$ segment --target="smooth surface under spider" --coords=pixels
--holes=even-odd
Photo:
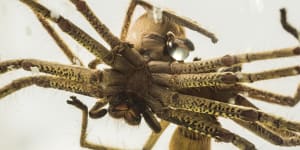
[[[271,45],[273,45],[270,47],[274,48],[283,47],[288,47],[292,45],[296,45],[298,43],[293,43],[291,42],[285,45],[281,45],[275,42],[274,44],[272,41]],[[47,105],[51,106],[52,101],[60,101],[62,100],[58,100],[56,99],[60,99],[62,98],[58,98],[52,99],[53,98],[51,94],[51,102],[50,100],[47,104]],[[55,123],[54,125],[52,121],[52,124],[53,128],[61,128],[59,127],[63,126],[63,122],[57,122],[57,127],[55,127]],[[279,84],[278,81],[279,80],[271,81],[273,82],[277,81],[277,86],[278,84],[281,85],[285,85],[289,88],[291,87],[290,84],[286,84],[284,81],[283,84]],[[280,37],[276,38],[274,37],[270,38],[273,40],[274,39],[278,40],[276,39],[281,39],[290,38],[290,35],[288,35],[284,38]],[[258,145],[257,146],[255,142],[253,142],[259,150],[260,149],[265,149],[265,147]],[[294,87],[296,88],[291,88],[290,90],[296,91],[295,90],[297,89],[297,85],[299,81],[294,81],[297,82]],[[2,114],[2,110],[6,110],[8,111],[6,107],[5,106],[1,107],[5,109],[0,109]],[[281,27],[278,25],[276,28],[276,30],[281,30]],[[189,37],[188,37],[190,40],[191,38],[194,44],[198,42],[195,42],[193,38]],[[82,97],[84,98],[79,98],[79,99],[84,101],[85,102],[86,97]],[[45,111],[47,111],[43,108],[39,108],[41,112]],[[12,105],[14,106],[9,108],[11,110],[12,108],[12,111],[17,104],[14,104],[16,105]],[[2,103],[7,103],[4,101],[7,101],[6,98],[4,98]],[[263,110],[268,109],[264,107],[263,107],[259,107]],[[294,61],[296,62],[298,62],[294,64],[296,65],[299,65],[299,61]],[[32,96],[33,98],[35,93],[30,94],[31,98]],[[28,102],[26,102],[26,105],[32,105]],[[261,49],[259,46],[255,45],[255,47],[256,49],[257,47]],[[172,105],[168,106],[172,108],[175,107],[177,106],[170,106]],[[206,41],[202,39],[204,41],[207,43],[210,41],[206,40]],[[272,114],[277,114],[280,112],[275,112]],[[275,67],[278,68],[283,66],[281,65],[277,66],[279,67]],[[278,15],[277,12],[274,16],[279,17],[277,16],[276,15]],[[239,131],[238,133],[237,131],[236,134],[240,135]],[[202,24],[205,24],[205,26],[209,26],[207,25],[203,22]],[[236,40],[240,40],[240,38],[236,38]],[[161,147],[157,147],[157,149],[163,148]],[[276,20],[278,23],[278,17],[277,19],[273,19]],[[48,116],[41,116],[44,117],[49,117],[50,115]],[[266,40],[269,42],[270,42],[270,39]],[[222,56],[222,54],[217,54],[220,56]],[[295,60],[299,59],[299,58],[298,56]],[[181,111],[177,109],[178,111],[176,112],[181,112]],[[103,21],[104,24],[107,24],[105,23],[107,22]],[[201,37],[198,34],[196,35],[199,37]],[[197,49],[198,51],[197,46],[194,46],[196,47],[196,51]],[[35,29],[34,28],[32,32],[34,32]],[[254,47],[253,45],[249,45],[252,47]],[[202,55],[205,55],[206,52],[202,52],[205,53]],[[291,66],[291,63],[289,63],[289,66]],[[15,67],[9,67],[12,69]],[[14,99],[14,95],[12,96],[13,98],[11,99]],[[273,108],[273,105],[269,105],[267,106],[272,106]],[[78,117],[78,113],[76,117],[77,119]],[[15,125],[17,126],[21,125],[19,124]],[[240,48],[245,48],[243,47],[237,47]],[[276,60],[279,61],[284,61],[282,60]],[[78,112],[78,110],[73,110],[76,111]],[[102,20],[100,16],[99,18]],[[120,25],[121,27],[121,23],[122,23],[121,21]],[[270,25],[270,28],[272,25],[274,24]],[[67,61],[64,63],[68,63]],[[28,99],[24,99],[24,101],[26,100]],[[10,100],[8,101],[12,101],[14,100]],[[100,132],[100,136],[102,135]],[[5,121],[0,121],[2,122],[6,121],[4,120]],[[201,20],[201,18],[198,19]],[[293,94],[292,92],[291,96]],[[277,107],[275,106],[274,106],[275,108]],[[282,109],[281,106],[280,109]],[[184,112],[181,113],[184,114]],[[25,118],[24,122],[26,120]],[[215,52],[218,53],[220,52]],[[229,52],[225,53],[226,54]],[[241,52],[236,52],[239,53]],[[202,56],[201,54],[200,57]],[[293,74],[293,69],[292,72]],[[18,93],[17,91],[16,94]],[[62,107],[64,106],[59,106]],[[74,109],[73,107],[72,110]],[[62,113],[64,112],[59,112]],[[223,124],[222,121],[221,123]],[[213,144],[212,146],[214,147]],[[99,3],[98,1],[97,3]],[[193,18],[192,16],[191,18]],[[249,19],[248,17],[247,19]],[[290,41],[292,41],[291,39]],[[262,47],[264,47],[263,45]],[[266,47],[268,47],[267,45]],[[207,53],[209,53],[208,51]],[[24,58],[23,56],[22,58]],[[266,64],[265,62],[264,64]],[[269,67],[268,69],[270,69]],[[8,81],[7,83],[9,83]],[[292,89],[296,89],[294,90]],[[22,97],[24,96],[20,96]],[[60,97],[59,95],[58,97]],[[23,98],[19,98],[21,99]],[[6,111],[5,113],[7,113]],[[77,137],[79,137],[78,135]],[[105,144],[104,142],[103,144]],[[113,144],[112,146],[114,146]],[[277,146],[276,148],[278,148]],[[59,147],[58,149],[60,149]],[[75,23],[76,25],[76,22]],[[204,42],[203,43],[204,45]],[[232,103],[232,100],[231,101]],[[53,112],[53,109],[52,110]],[[193,117],[192,118],[193,120]],[[49,121],[49,118],[48,119]]]

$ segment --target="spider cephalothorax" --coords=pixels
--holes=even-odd
[[[133,125],[138,125],[143,117],[153,132],[161,132],[157,134],[152,134],[143,149],[151,149],[157,139],[163,130],[168,126],[169,122],[179,126],[174,134],[169,149],[210,149],[210,137],[223,142],[229,142],[241,149],[251,150],[256,149],[254,144],[242,137],[222,127],[216,117],[225,117],[234,121],[272,143],[283,146],[293,146],[300,145],[300,123],[286,120],[286,119],[263,112],[250,102],[246,97],[256,98],[267,102],[290,106],[296,105],[300,99],[300,85],[293,97],[278,94],[253,88],[243,84],[263,80],[292,76],[300,74],[300,65],[253,73],[243,73],[241,65],[248,62],[300,55],[300,47],[292,47],[256,53],[247,53],[235,55],[230,55],[204,60],[197,59],[191,63],[182,61],[194,47],[192,42],[184,34],[183,26],[203,34],[208,37],[215,43],[218,39],[212,33],[202,28],[196,23],[184,17],[177,16],[171,11],[158,9],[147,2],[140,0],[131,0],[120,38],[113,35],[109,30],[94,14],[84,0],[70,0],[98,33],[109,45],[111,51],[67,19],[54,13],[33,0],[20,0],[33,10],[39,20],[70,60],[78,59],[68,48],[47,21],[51,21],[58,25],[61,30],[69,35],[94,55],[96,59],[89,64],[89,68],[83,67],[81,61],[75,61],[82,66],[73,66],[33,59],[19,59],[0,62],[0,74],[19,68],[29,71],[35,69],[48,75],[31,76],[18,79],[0,89],[0,98],[4,97],[25,87],[32,85],[69,91],[99,99],[90,111],[83,103],[73,96],[66,102],[82,110],[83,117],[80,142],[81,146],[93,149],[110,149],[110,147],[94,144],[86,140],[87,119],[88,115],[92,118],[100,118],[108,112],[113,118],[124,118],[127,123]],[[143,6],[148,12],[140,17],[128,33],[132,13],[137,4]],[[285,11],[282,11],[282,25],[297,38],[298,32],[286,22]],[[110,69],[100,70],[95,68],[98,63],[104,63],[112,67]],[[150,12],[155,12],[154,16],[149,18]],[[157,118],[163,119],[158,123]],[[103,107],[108,104],[108,109]],[[245,92],[248,96],[242,96]]]
[[[147,94],[151,84],[151,76],[149,71],[147,67],[141,67],[133,71],[125,73],[122,73],[115,70],[110,69],[103,71],[102,80],[103,93],[105,93],[104,98],[110,104],[109,109],[110,115],[116,118],[124,117],[126,121],[130,124],[135,125],[139,124],[141,120],[140,113],[143,114],[147,113],[143,108],[150,109],[143,103],[144,99],[143,95]]]

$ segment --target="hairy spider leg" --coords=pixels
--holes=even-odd
[[[31,71],[35,69],[37,69],[37,71],[57,76],[65,78],[70,80],[89,83],[97,85],[98,84],[100,84],[102,75],[101,71],[97,70],[93,70],[85,68],[79,66],[67,65],[62,64],[53,62],[45,61],[34,59],[17,59],[15,60],[9,60],[1,62],[0,63],[0,74],[3,73],[17,69],[21,68],[27,71]]]
[[[94,97],[99,97],[103,92],[98,93],[97,90],[102,91],[102,88],[98,85],[100,85],[102,75],[101,71],[88,69],[77,66],[65,65],[46,61],[42,61],[33,59],[19,59],[15,60],[11,60],[0,62],[0,72],[3,73],[10,71],[13,69],[17,69],[21,68],[25,70],[30,71],[36,68],[38,71],[50,74],[55,76],[36,76],[17,79],[13,81],[9,84],[1,88],[1,98],[16,91],[22,88],[35,84],[42,87],[50,87],[68,91],[73,91],[77,93],[81,93],[85,95],[90,95]],[[83,89],[83,85],[87,84],[87,89]],[[92,87],[95,88],[93,91]]]
[[[130,25],[133,13],[137,4],[135,0],[131,0],[131,1],[127,9],[126,15],[123,24],[120,36],[120,40],[124,42],[126,39]],[[94,59],[94,60],[90,62],[88,66],[91,68],[97,68],[95,67],[103,62],[99,59]],[[75,0],[74,2],[76,3]]]
[[[247,73],[235,72],[237,73],[229,72],[206,73],[196,74],[164,74],[156,73],[152,74],[154,81],[158,84],[159,84],[177,89],[196,87],[215,86],[213,87],[231,86],[237,83],[241,82],[250,83],[263,80],[279,78],[298,75],[300,74],[300,66],[292,66],[294,67],[289,67],[277,69],[270,70],[261,72],[251,73]]]
[[[245,121],[238,119],[231,119],[233,120],[242,126],[268,141],[276,145],[293,146],[298,145],[300,144],[298,139],[300,138],[298,134],[292,131],[285,129],[279,128],[258,122],[253,122]],[[208,94],[211,89],[213,93],[219,93],[219,95],[215,97],[210,96],[208,95],[203,97],[205,97],[212,98],[218,101],[224,102],[240,106],[253,107],[251,108],[259,109],[244,97],[240,95],[239,96],[239,91],[234,89],[235,85],[233,87],[219,88],[210,87],[194,88],[190,88],[183,90],[184,94],[188,94],[187,92],[191,91],[195,91],[192,93],[196,93],[195,96],[198,96],[197,93],[206,93],[205,90],[209,89]]]
[[[300,144],[298,139],[300,138],[299,135],[292,131],[285,129],[279,128],[265,124],[258,122],[253,122],[245,121],[238,119],[231,119],[233,120],[242,126],[268,141],[276,145],[289,146],[293,146],[298,145]],[[238,94],[238,91],[233,90],[230,88],[220,88],[222,89],[216,88],[212,88],[204,87],[207,89],[211,89],[216,92],[221,94],[218,96],[213,98],[215,99],[215,100],[232,104],[240,106],[252,107],[253,108],[258,109],[257,107],[252,104],[245,98]],[[192,91],[196,91],[193,93],[201,93],[205,92],[203,87],[201,88],[189,88],[184,91],[182,91],[185,95],[186,93]],[[220,93],[224,93],[226,95],[224,95]],[[211,98],[211,95],[207,97]]]
[[[43,26],[53,39],[63,52],[67,57],[72,64],[76,65],[83,66],[83,62],[79,59],[80,58],[73,53],[73,52],[63,40],[58,34],[51,26],[49,22],[42,16],[36,13],[35,13],[38,19]],[[99,64],[103,63],[103,61],[97,58],[93,60],[88,64],[88,67],[92,69],[96,69],[96,66]]]
[[[72,64],[75,65],[83,66],[83,62],[78,58],[68,46],[58,34],[51,26],[49,22],[43,17],[40,15],[36,13],[35,13],[39,21],[46,30],[63,52]]]
[[[220,125],[213,121],[209,121],[205,118],[203,122],[203,116],[196,113],[184,111],[185,110],[173,110],[169,109],[171,110],[164,110],[160,113],[158,113],[159,116],[164,119],[168,121],[173,122],[181,126],[185,127],[194,132],[202,134],[216,139],[223,142],[228,142],[233,144],[237,147],[241,149],[254,150],[256,149],[254,145],[246,139],[235,134],[221,127]]]
[[[81,0],[70,0],[76,7],[77,9],[86,19],[92,26],[97,32],[112,48],[120,44],[122,42],[117,38],[119,37],[114,36],[109,30],[98,18],[89,7],[86,3],[85,1]]]
[[[277,128],[273,126],[269,126],[261,123],[259,122],[249,122],[241,120],[235,119],[233,119],[234,121],[242,126],[247,129],[251,131],[257,135],[261,137],[267,141],[276,145],[287,146],[291,146],[300,145],[300,136],[297,134],[291,131],[285,129]],[[237,105],[255,108],[255,109],[259,109],[257,107],[244,97],[240,95],[238,95],[233,99],[235,100],[235,104]]]
[[[242,93],[240,94],[245,94],[245,96],[257,99],[257,100],[261,100],[266,102],[273,103],[281,105],[290,106],[295,106],[300,100],[300,83],[293,97],[289,96],[285,96],[280,94],[277,94],[272,92],[266,91],[248,86],[243,84],[235,84],[235,85],[231,87],[234,88],[236,91]]]
[[[131,21],[132,17],[132,16],[137,5],[137,4],[136,0],[131,0],[131,1],[127,9],[127,10],[124,22],[123,21],[122,31],[121,29],[120,39],[123,41],[125,41],[127,36]]]
[[[76,65],[83,66],[83,62],[80,60],[78,56],[76,56],[68,46],[58,34],[51,26],[49,22],[41,15],[40,15],[37,13],[35,13],[38,19],[43,26],[53,39],[60,48],[64,53],[72,64]],[[99,59],[95,59],[89,63],[88,66],[88,67],[92,69],[96,69],[96,66],[99,64],[104,63]]]
[[[36,85],[40,87],[48,88],[52,88],[62,90],[68,91],[88,96],[93,97],[99,98],[103,97],[103,92],[101,87],[92,84],[79,82],[77,81],[69,80],[65,78],[50,76],[42,75],[40,76],[35,76],[20,78],[13,81],[7,85],[3,87],[0,88],[0,98],[2,98],[21,89],[32,85]]]
[[[228,118],[239,119],[252,122],[256,121],[272,126],[279,128],[287,129],[292,131],[299,132],[300,130],[300,123],[296,122],[288,121],[284,119],[277,116],[271,115],[255,109],[241,106],[237,106],[205,98],[192,96],[178,93],[179,92],[173,92],[168,89],[158,86],[153,86],[150,91],[151,95],[162,101],[166,109],[181,110],[185,110],[191,112],[195,112],[214,115],[217,116],[227,117]],[[154,110],[155,112],[159,112],[161,110]]]
[[[285,57],[289,57],[296,56],[300,55],[300,47],[291,47],[289,48],[285,48],[267,51],[260,52],[248,53],[233,55],[228,55],[221,57],[210,59],[198,61],[182,63],[175,62],[169,63],[171,62],[154,61],[149,63],[149,68],[151,72],[156,73],[184,74],[193,73],[204,73],[214,71],[219,68],[224,67],[228,67],[232,66],[251,62],[255,61],[273,59]]]
[[[128,30],[130,26],[132,15],[137,4],[135,0],[132,0],[129,5],[127,9],[127,10],[125,18],[122,28],[120,36],[120,40],[124,42],[127,36]],[[88,65],[89,68],[95,69],[97,65],[101,64],[102,62],[103,64],[103,61],[99,59],[95,59],[91,61]],[[77,3],[79,2],[73,1],[76,3]]]
[[[230,142],[241,149],[247,149],[252,150],[256,149],[255,147],[252,143],[245,139],[221,127],[219,123],[214,120],[207,120],[207,116],[205,116],[210,114],[199,114],[197,113],[184,110],[173,110],[163,106],[166,104],[162,104],[156,100],[159,99],[163,100],[163,99],[154,93],[151,93],[151,95],[147,97],[147,100],[152,107],[154,107],[161,106],[159,107],[163,109],[155,109],[156,114],[161,118],[165,120],[176,124],[185,128],[187,128],[184,130],[189,130],[192,132],[215,138],[216,139],[223,142]],[[206,145],[206,149],[208,148],[207,142]]]

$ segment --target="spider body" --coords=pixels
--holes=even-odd
[[[115,149],[87,141],[87,133],[88,117],[96,119],[104,116],[108,112],[113,118],[123,118],[129,125],[138,125],[143,118],[153,131],[143,149],[151,149],[160,135],[170,122],[178,125],[170,144],[170,149],[210,149],[210,137],[222,142],[231,143],[239,149],[252,150],[256,149],[255,145],[246,139],[222,127],[216,117],[226,117],[236,122],[243,127],[248,129],[272,144],[284,146],[295,146],[300,145],[300,123],[292,121],[261,111],[241,94],[247,93],[247,97],[255,98],[272,103],[283,105],[294,106],[300,99],[300,85],[293,97],[278,94],[253,88],[243,84],[263,80],[300,75],[299,65],[260,72],[248,73],[241,72],[241,65],[248,62],[300,55],[300,47],[291,47],[262,52],[231,55],[204,60],[197,60],[193,62],[186,62],[182,61],[194,47],[192,42],[186,38],[183,26],[196,31],[211,39],[214,43],[218,41],[214,34],[204,29],[198,24],[185,17],[178,16],[173,12],[166,10],[160,10],[144,0],[132,0],[129,6],[122,30],[120,38],[116,37],[97,17],[83,0],[70,0],[103,39],[107,42],[111,49],[108,49],[63,16],[56,15],[46,7],[33,0],[20,0],[31,8],[40,22],[72,62],[74,58],[79,59],[68,48],[48,22],[52,21],[64,32],[70,36],[97,58],[89,64],[89,68],[83,66],[81,61],[75,61],[79,66],[75,66],[33,59],[19,59],[0,62],[0,73],[5,73],[14,69],[23,69],[27,71],[36,69],[48,75],[33,76],[20,78],[0,88],[0,99],[25,87],[33,85],[46,88],[51,88],[68,91],[93,97],[98,99],[93,107],[88,112],[88,107],[75,97],[71,96],[67,103],[76,107],[82,111],[82,123],[80,141],[80,146],[92,149]],[[132,12],[137,5],[143,6],[148,12],[140,17],[129,31]],[[100,63],[104,63],[112,67],[111,69],[99,70],[95,66]],[[157,118],[162,119],[159,123]],[[152,17],[151,11],[155,13]],[[104,108],[108,104],[108,109]],[[286,22],[284,26],[288,26]]]
[[[155,22],[153,16],[150,11],[140,16],[135,22],[132,27],[129,31],[126,40],[128,42],[134,46],[135,50],[145,57],[145,61],[159,60],[169,62],[175,61],[167,51],[167,45],[168,33],[173,35],[171,35],[174,40],[169,42],[173,45],[177,44],[188,50],[190,49],[193,50],[193,44],[189,40],[185,39],[185,33],[183,27],[167,20],[163,21]],[[145,110],[138,109],[136,108],[141,108],[148,109],[144,106],[140,106],[144,99],[143,97],[148,94],[152,83],[151,73],[148,67],[143,67],[141,68],[137,68],[132,72],[128,74],[121,73],[117,71],[113,70],[107,70],[103,72],[103,89],[106,97],[117,97],[109,100],[113,106],[121,106],[117,103],[123,104],[122,109],[125,109],[129,112],[133,112],[131,118],[127,112],[122,116],[125,118],[126,122],[132,125],[137,125],[140,121],[140,113]],[[150,120],[146,119],[151,128],[157,132],[161,131],[159,125],[152,120],[150,124]],[[116,118],[120,118],[125,110],[120,110],[120,114],[117,112],[112,112],[113,110],[118,111],[114,108],[110,108],[110,115]],[[124,106],[124,102],[112,102],[115,101],[119,101],[115,99],[120,99],[129,103]],[[138,121],[130,121],[130,119],[135,116]],[[120,91],[115,91],[114,88],[118,87]],[[176,38],[178,43],[174,43]],[[178,42],[179,40],[188,42]],[[125,108],[129,106],[133,108]],[[145,113],[144,116],[148,116]],[[129,98],[131,102],[128,101]]]

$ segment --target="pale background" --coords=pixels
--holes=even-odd
[[[208,58],[230,54],[294,46],[299,44],[294,38],[283,30],[279,22],[279,10],[282,6],[287,8],[290,22],[300,29],[300,0],[218,0],[192,0],[188,1],[172,0],[159,1],[159,5],[172,9],[181,15],[187,16],[199,22],[217,35],[220,40],[215,46],[208,39],[195,32],[187,31],[188,36],[194,43],[197,50],[191,55],[203,58]],[[79,143],[79,137],[81,122],[81,112],[73,107],[67,105],[65,101],[69,96],[74,94],[57,90],[43,89],[33,86],[10,95],[0,101],[0,150],[80,150]],[[17,0],[0,0],[0,61],[19,58],[34,58],[70,64],[66,58],[45,31],[29,9]],[[130,149],[140,149],[151,131],[144,123],[137,127],[130,127],[122,121],[114,120],[108,116],[102,119],[90,121],[88,129],[90,139],[99,143]],[[129,0],[88,0],[88,2],[98,16],[115,34],[119,35],[124,16]],[[103,42],[74,8],[68,0],[42,0],[43,4],[69,18],[98,40]],[[293,95],[300,80],[299,76],[281,79],[271,80],[264,82],[258,82],[253,86],[288,95]],[[290,149],[299,149],[300,147],[285,148],[272,145],[228,120],[219,119],[225,127],[255,143],[257,148],[263,150],[275,149],[279,150]],[[300,121],[300,106],[298,105],[293,108],[277,106],[260,102],[253,100],[259,107],[268,112],[294,120]],[[254,63],[245,66],[245,70],[250,72],[277,67],[299,65],[299,56],[297,57],[272,61]],[[90,55],[67,36],[61,34],[70,46],[80,57],[86,63],[92,59]],[[0,76],[0,87],[16,78],[33,74],[23,71],[14,71]],[[156,145],[154,150],[167,149],[170,136],[174,126],[166,131]],[[232,144],[213,142],[213,150],[225,150],[236,149]],[[95,100],[88,97],[76,95],[90,106]],[[139,8],[136,14],[144,12]]]

